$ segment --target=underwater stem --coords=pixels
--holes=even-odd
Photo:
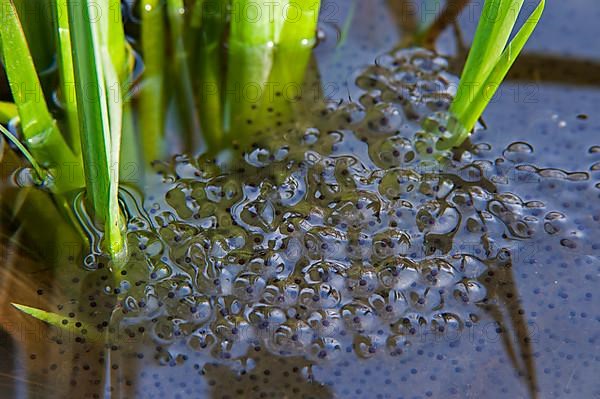
[[[183,0],[167,0],[167,11],[169,22],[171,45],[174,54],[173,67],[173,73],[175,80],[175,95],[181,122],[184,134],[185,147],[188,152],[193,150],[194,142],[194,138],[200,135],[200,125],[197,113],[196,102],[193,91],[192,78],[189,67],[188,52],[185,42],[184,28],[185,18],[185,10]]]
[[[165,108],[164,90],[165,60],[166,55],[165,38],[166,33],[164,19],[165,15],[163,2],[159,0],[144,0],[140,2],[141,21],[141,42],[145,68],[143,84],[140,95],[140,115],[139,126],[144,158],[146,163],[162,158],[162,152],[164,132],[164,120]]]

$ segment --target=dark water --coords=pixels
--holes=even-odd
[[[65,330],[47,329],[3,304],[1,379],[7,397],[55,397],[69,392],[76,397],[346,398],[539,397],[591,398],[600,396],[597,376],[600,361],[597,287],[600,270],[600,208],[597,165],[600,160],[600,123],[593,112],[600,99],[593,77],[577,77],[576,67],[594,71],[593,44],[576,53],[571,43],[580,35],[562,22],[566,14],[583,25],[593,18],[584,1],[549,4],[544,23],[534,37],[522,63],[484,116],[488,129],[478,131],[463,147],[452,153],[434,151],[436,136],[421,130],[422,123],[435,124],[457,79],[444,59],[420,49],[386,53],[400,41],[407,16],[394,17],[383,1],[356,2],[355,18],[344,45],[334,52],[335,27],[342,27],[350,2],[325,10],[322,25],[329,38],[316,49],[324,91],[306,109],[308,117],[283,127],[276,136],[256,136],[249,151],[234,150],[217,160],[180,156],[154,166],[157,174],[146,196],[128,188],[122,195],[130,213],[129,238],[131,261],[116,281],[103,257],[88,259],[86,272],[74,261],[65,263],[50,285],[39,284],[50,271],[14,250],[4,251],[10,271],[2,274],[4,301],[22,303],[61,313],[71,324],[80,319],[86,324]],[[440,39],[442,52],[453,54],[455,40],[448,33]],[[465,14],[460,21],[466,38],[472,33],[475,21]],[[590,61],[570,64],[572,58]]]

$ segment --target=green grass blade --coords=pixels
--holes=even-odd
[[[74,75],[69,21],[67,11],[67,0],[53,0],[53,6],[55,25],[55,30],[57,34],[57,39],[58,57],[57,57],[60,81],[60,100],[63,106],[67,120],[68,132],[67,138],[71,147],[75,153],[79,154],[81,150],[80,142],[79,119],[75,89],[74,85],[75,81]]]
[[[74,72],[69,20],[67,10],[67,0],[54,0],[53,8],[58,47],[58,61],[61,90],[61,99],[67,119],[71,147],[79,154],[80,151],[79,117],[74,82]],[[121,14],[121,5],[119,0],[110,0],[108,6],[109,13],[107,18],[102,18],[103,23],[109,25],[104,28],[108,30],[108,49],[110,57],[119,77],[119,82],[107,87],[115,102],[122,102],[122,93],[128,89],[127,85],[129,78],[130,69],[128,61],[127,43],[125,37]]]
[[[131,174],[131,169],[140,162],[131,101],[129,95],[132,83],[132,73],[135,62],[132,49],[125,37],[124,25],[122,19],[121,0],[110,0],[108,5],[110,17],[107,21],[108,39],[108,51],[119,81],[108,85],[112,101],[123,104],[122,115],[120,153],[118,158],[119,162],[119,175],[122,180],[136,180],[136,174]]]
[[[54,81],[51,74],[55,53],[54,33],[52,17],[52,6],[46,6],[46,1],[16,0],[12,0],[22,23],[24,33],[29,46],[36,69],[42,81],[42,85],[47,94],[53,89]],[[7,12],[3,7],[2,12]]]
[[[193,0],[193,4],[191,6],[190,20],[189,23],[190,27],[194,29],[200,29],[202,26],[204,15],[204,8],[206,0]]]
[[[138,140],[135,134],[135,128],[134,117],[131,103],[125,100],[124,99],[123,110],[123,123],[120,148],[119,175],[120,181],[125,181],[136,184],[140,184],[140,178],[143,177],[138,167],[141,163],[139,144]]]
[[[58,314],[46,311],[36,308],[20,304],[11,303],[15,308],[24,313],[48,324],[70,331],[78,330],[81,331],[85,330],[89,332],[95,331],[95,329],[83,322],[67,317],[62,316]]]
[[[119,212],[118,197],[118,188],[121,154],[121,145],[124,128],[130,128],[130,121],[125,121],[126,117],[130,117],[128,104],[124,104],[124,94],[128,92],[130,82],[131,66],[129,54],[130,47],[126,41],[122,17],[120,0],[106,0],[104,11],[109,18],[102,18],[99,30],[104,77],[107,89],[107,100],[110,125],[110,163],[112,175],[109,190],[109,208],[114,212]],[[133,135],[133,131],[126,131],[126,135]],[[118,222],[115,227],[122,227]],[[120,234],[118,231],[113,234]]]
[[[50,128],[57,129],[49,112],[28,46],[25,35],[16,14],[4,14],[0,29],[2,41],[4,67],[10,83],[11,90],[19,111],[24,135],[29,139]],[[11,0],[1,0],[3,10],[10,10],[13,6]]]
[[[0,38],[2,42],[2,56],[5,70],[9,80],[12,93],[19,115],[26,146],[34,157],[42,166],[51,171],[59,169],[57,174],[61,177],[55,180],[51,189],[58,193],[81,187],[83,183],[81,176],[77,175],[67,177],[67,173],[61,173],[60,169],[66,166],[79,165],[79,158],[73,153],[61,134],[54,119],[49,112],[31,54],[23,30],[12,1],[8,0],[0,0],[0,5],[3,11],[0,23]]]
[[[121,126],[122,120],[122,103],[109,97],[108,87],[119,84],[118,76],[110,55],[108,33],[108,1],[100,2],[105,18],[91,19],[87,15],[91,0],[84,0],[83,4],[76,2],[68,2],[71,39],[74,53],[74,65],[77,99],[80,116],[83,161],[85,169],[87,193],[95,218],[104,224],[105,243],[110,254],[115,258],[121,257],[125,248],[121,216],[118,204],[118,169]]]
[[[120,0],[108,0],[104,10],[109,18],[100,18],[101,23],[98,30],[98,38],[100,45],[100,58],[102,62],[102,70],[106,88],[106,100],[108,108],[110,140],[109,159],[111,163],[111,167],[119,163],[121,137],[123,122],[123,89],[127,89],[128,72],[127,49],[121,15]],[[116,193],[109,198],[116,198],[117,185],[113,184],[110,188]],[[113,177],[118,181],[118,174]]]
[[[13,103],[0,101],[0,123],[5,124],[7,123],[14,118],[18,116],[18,111],[17,106]]]
[[[537,7],[528,18],[524,25],[515,36],[504,51],[492,70],[478,90],[476,95],[470,103],[468,107],[463,114],[456,115],[462,122],[466,130],[470,131],[473,127],[491,100],[494,94],[502,82],[534,30],[542,15],[545,5],[545,0],[541,0]]]
[[[37,174],[40,181],[45,180],[47,176],[47,172],[39,165],[33,156],[17,138],[7,130],[4,126],[0,125],[0,134],[5,135],[6,139],[13,143],[17,148],[29,162],[32,166]]]
[[[69,18],[71,25],[71,37],[75,62],[74,69],[78,106],[81,113],[82,148],[86,171],[86,179],[89,199],[92,204],[97,217],[104,221],[108,216],[108,188],[110,175],[106,172],[109,168],[110,128],[108,110],[106,102],[107,94],[100,57],[100,44],[97,31],[98,27],[96,22],[91,21],[86,12],[88,0],[84,0],[83,4],[69,2]],[[94,172],[98,176],[91,176]]]
[[[457,95],[450,108],[450,114],[453,120],[447,136],[442,138],[436,147],[440,149],[446,149],[460,144],[466,139],[492,98],[494,94],[518,56],[540,20],[545,6],[545,0],[541,0],[532,13],[510,43],[506,45],[516,22],[523,3],[522,0],[505,1],[499,0],[489,0],[485,3],[484,12],[478,26],[473,45],[468,57],[459,85]]]
[[[121,86],[127,86],[129,79],[130,69],[128,59],[129,58],[127,42],[126,42],[121,10],[121,0],[108,0],[108,6],[109,18],[104,20],[108,34],[108,40],[107,44],[110,55],[110,57],[118,75]]]
[[[109,129],[108,131],[110,140],[108,152],[109,157],[108,172],[109,176],[108,211],[108,217],[105,218],[105,233],[109,251],[113,259],[124,260],[126,247],[125,242],[124,220],[120,211],[118,192],[119,186],[119,181],[121,141],[121,137],[123,125],[123,102],[120,89],[117,89],[117,99],[108,94],[107,98],[109,122]],[[105,45],[101,48],[105,51],[102,57],[104,77],[107,88],[120,88],[121,84],[119,79],[119,75],[110,55],[109,49]]]
[[[299,0],[291,2],[297,10],[298,18],[278,18],[280,24],[276,24],[276,29],[274,33],[274,41],[280,47],[297,49],[299,47],[312,49],[315,44],[320,4],[320,0]],[[276,14],[276,16],[286,14],[284,9],[281,14]],[[350,13],[354,13],[354,6],[352,6]],[[351,17],[346,21],[350,24]]]
[[[524,0],[486,0],[469,54],[466,61],[458,88],[456,100],[452,105],[452,112],[460,114],[467,108],[472,98],[472,86],[480,85],[487,77],[498,61],[507,43],[518,16]]]
[[[202,34],[202,29],[205,16],[204,8],[207,0],[193,0],[193,2],[190,6],[189,18],[188,19],[185,31],[187,36],[186,40],[188,47],[190,62],[191,65],[197,65],[196,58],[199,40]]]
[[[141,44],[145,68],[143,85],[140,94],[140,117],[139,122],[143,152],[146,163],[162,157],[162,148],[165,127],[164,119],[165,109],[165,89],[164,84],[166,49],[165,44],[165,20],[164,3],[160,0],[144,0],[140,2],[141,22]]]

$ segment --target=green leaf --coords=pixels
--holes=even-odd
[[[127,179],[132,181],[137,177],[128,173],[133,165],[139,164],[139,152],[130,97],[130,91],[132,83],[132,73],[135,62],[134,53],[125,36],[124,25],[122,21],[121,0],[108,0],[109,13],[110,17],[107,22],[108,38],[107,47],[118,79],[107,85],[113,102],[122,103],[122,115],[121,138],[119,161],[119,168],[121,180]]]
[[[58,57],[57,57],[60,81],[60,97],[61,103],[64,109],[69,133],[68,138],[72,149],[77,153],[81,152],[79,117],[75,89],[75,83],[71,41],[70,36],[70,28],[67,10],[67,2],[70,0],[53,0],[53,7],[55,26],[55,31],[57,35],[57,39]]]
[[[26,39],[29,45],[33,60],[37,71],[42,81],[43,89],[48,91],[53,89],[54,81],[52,78],[52,74],[55,50],[52,15],[52,6],[48,7],[45,2],[26,0],[12,0],[21,21]],[[5,12],[3,8],[2,12]]]
[[[204,15],[204,10],[205,4],[207,0],[193,0],[193,3],[191,7],[190,27],[194,29],[201,29],[202,25],[205,14]]]
[[[293,5],[292,9],[296,8],[297,19],[291,16],[285,17],[285,9],[275,16],[283,15],[283,18],[276,18],[279,22],[276,26],[274,37],[275,45],[289,47],[296,49],[300,47],[313,49],[311,48],[315,45],[320,5],[320,0],[299,0],[291,2]],[[354,6],[352,6],[350,13],[354,13]],[[346,22],[349,23],[352,19],[348,18]],[[289,11],[292,15],[295,11]]]
[[[80,124],[82,151],[85,169],[87,194],[96,219],[104,224],[105,243],[113,259],[122,257],[126,247],[124,243],[123,224],[118,202],[118,193],[119,157],[122,123],[122,101],[111,97],[110,89],[119,89],[120,85],[117,71],[111,57],[109,36],[110,18],[108,0],[94,1],[94,7],[100,7],[100,18],[92,18],[87,14],[93,0],[85,0],[81,2],[68,2],[69,20],[71,28],[70,33],[73,50],[75,85],[80,116]]]
[[[531,35],[540,19],[545,5],[545,0],[541,0],[539,4],[513,39],[504,50],[492,69],[486,77],[473,100],[469,102],[468,108],[465,110],[461,121],[467,130],[471,130],[491,100],[494,94],[504,79]]]
[[[493,69],[508,41],[511,32],[515,24],[524,0],[486,0],[484,6],[471,48],[462,74],[458,90],[458,101],[452,104],[454,113],[460,114],[469,104],[469,96],[465,94],[465,89],[469,89],[473,84],[481,84]]]
[[[60,169],[80,164],[80,159],[73,153],[61,134],[55,121],[50,114],[44,96],[22,27],[12,1],[8,0],[0,0],[2,11],[0,25],[0,38],[2,42],[2,56],[6,73],[8,78],[15,103],[17,107],[26,147],[40,164],[54,174],[60,176],[50,188],[55,192],[64,192],[83,186],[83,182],[79,174],[71,175],[61,173]]]
[[[62,316],[58,314],[46,311],[36,308],[24,305],[13,303],[10,304],[16,308],[16,309],[41,321],[68,331],[92,332],[96,330],[96,329],[78,320]]]
[[[7,130],[4,126],[0,125],[0,133],[8,140],[16,146],[17,148],[30,163],[34,169],[40,181],[44,181],[47,177],[47,173],[37,162],[33,156],[17,138]]]
[[[472,47],[463,70],[456,97],[450,107],[450,112],[457,120],[454,129],[450,131],[450,135],[438,144],[438,148],[442,149],[461,144],[473,128],[511,67],[540,20],[545,6],[545,0],[541,1],[509,44],[507,44],[523,4],[523,0],[487,0],[476,32]]]
[[[117,72],[122,89],[128,85],[131,71],[129,57],[130,59],[130,49],[126,42],[121,10],[121,0],[108,0],[108,11],[110,17],[106,20],[106,24],[105,28],[108,32],[107,44],[112,63]]]

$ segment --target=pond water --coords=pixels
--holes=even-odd
[[[483,117],[487,129],[480,129],[462,147],[452,152],[435,151],[436,136],[422,130],[423,121],[437,127],[459,74],[461,46],[451,28],[438,39],[440,57],[423,49],[393,50],[407,36],[414,8],[390,1],[338,1],[324,4],[321,27],[325,38],[314,51],[322,90],[310,91],[302,119],[281,125],[276,135],[254,135],[248,147],[234,148],[222,157],[180,155],[154,165],[144,193],[130,185],[123,188],[122,199],[129,213],[128,234],[130,261],[116,278],[109,270],[110,261],[100,255],[87,257],[82,268],[76,235],[50,215],[38,215],[32,226],[41,225],[61,242],[36,252],[19,240],[19,226],[3,222],[4,238],[2,275],[0,382],[4,397],[73,397],[178,398],[445,398],[484,397],[499,398],[590,398],[600,396],[600,316],[597,290],[600,266],[600,121],[594,111],[600,102],[598,43],[589,40],[600,9],[588,1],[552,2],[524,54]],[[65,328],[48,327],[11,307],[11,301],[63,314]],[[472,37],[481,5],[472,1],[458,21],[465,43]],[[23,192],[4,184],[3,201],[22,202]]]

